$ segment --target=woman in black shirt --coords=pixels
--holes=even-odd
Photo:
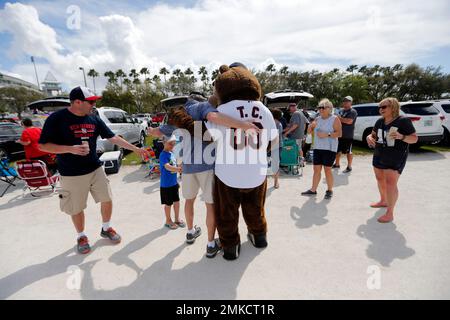
[[[398,180],[405,166],[408,155],[409,145],[417,142],[418,138],[415,132],[415,129],[410,119],[399,115],[400,107],[398,100],[394,98],[386,98],[379,103],[379,111],[382,117],[377,121],[371,134],[367,138],[368,145],[375,148],[373,159],[373,165],[380,195],[380,201],[369,205],[374,208],[387,208],[386,213],[377,220],[381,223],[387,223],[393,221],[393,215],[394,207],[398,198],[398,190],[397,186]]]

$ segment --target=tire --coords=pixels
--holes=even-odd
[[[7,151],[5,150],[7,149],[1,148],[0,149],[0,159],[5,158],[5,157],[9,159],[9,155]]]
[[[367,137],[373,130],[373,128],[367,128],[364,132],[362,137],[363,139],[363,141],[362,142],[365,147],[370,148],[367,142]]]
[[[140,137],[138,144],[139,147],[144,147],[145,143],[145,139],[146,137],[144,132],[141,132]]]
[[[445,127],[444,128],[444,136],[440,143],[441,144],[445,146],[450,146],[450,134],[449,130]]]

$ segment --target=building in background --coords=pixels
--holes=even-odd
[[[40,92],[39,88],[36,85],[21,79],[1,73],[0,74],[0,88],[5,87],[24,87],[24,88],[38,92]]]
[[[46,76],[43,82],[42,83],[42,90],[45,95],[49,97],[52,97],[61,95],[62,93],[61,83],[57,80],[53,74],[49,71]]]

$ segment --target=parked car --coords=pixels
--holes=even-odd
[[[411,119],[418,135],[418,144],[429,144],[439,142],[443,137],[443,126],[442,128],[443,117],[435,107],[433,102],[400,102],[401,107],[400,114]],[[353,107],[358,113],[358,117],[355,123],[355,129],[354,140],[363,142],[366,145],[366,138],[372,131],[374,124],[380,117],[377,103],[370,103],[354,105]]]
[[[99,116],[112,131],[117,135],[125,139],[130,143],[142,146],[144,146],[146,134],[144,128],[122,109],[109,107],[100,107],[102,108],[97,108],[93,111],[95,115]],[[106,139],[99,137],[97,141],[97,153],[100,154],[110,151],[122,151],[123,156],[123,150],[119,147],[113,144]]]
[[[437,101],[433,101],[433,106],[440,111],[442,116],[440,117],[443,119],[443,123],[444,135],[442,142],[446,145],[450,145],[450,100],[435,100]]]
[[[159,113],[158,113],[152,118],[152,122],[157,123],[162,123],[164,119],[165,115],[165,113],[161,112]]]
[[[23,129],[20,125],[14,123],[4,122],[0,122],[0,159],[6,157],[11,159],[16,158],[20,158],[24,156],[24,149],[22,145],[16,142],[21,136]]]
[[[35,101],[27,105],[27,107],[31,110],[39,110],[45,112],[52,112],[69,107],[70,105],[70,101],[68,97],[51,97],[36,101]]]
[[[307,92],[301,91],[295,91],[288,89],[272,92],[264,95],[263,100],[263,104],[267,106],[269,109],[276,108],[281,110],[285,119],[288,124],[291,116],[288,110],[288,108],[291,103],[300,104],[303,109],[303,113],[310,122],[313,118],[310,116],[314,115],[314,111],[308,110],[309,106],[308,105],[307,100],[314,97],[313,95]]]

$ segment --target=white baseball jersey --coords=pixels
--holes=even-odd
[[[218,178],[228,186],[238,188],[254,188],[260,186],[265,180],[267,173],[267,149],[269,142],[278,137],[278,131],[273,117],[268,108],[259,101],[251,101],[235,100],[221,105],[217,108],[219,112],[239,120],[252,122],[263,130],[259,135],[248,136],[240,129],[228,128],[208,122],[206,125],[212,137],[217,143],[216,152],[215,173]]]

